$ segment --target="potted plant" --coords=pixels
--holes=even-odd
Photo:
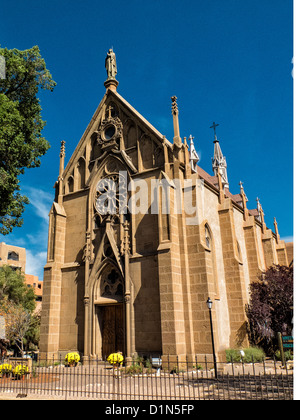
[[[9,377],[11,374],[12,370],[12,366],[9,364],[8,363],[0,365],[0,376],[3,377]]]
[[[65,357],[65,361],[67,366],[77,366],[78,362],[80,361],[80,357],[78,353],[74,352],[69,352]]]
[[[25,375],[29,373],[29,370],[27,365],[17,365],[13,370],[13,375],[17,381],[18,380],[24,379]]]
[[[112,366],[113,368],[113,374],[114,378],[118,379],[120,374],[119,367],[123,365],[124,358],[122,354],[122,352],[118,351],[118,352],[110,354],[107,360]]]

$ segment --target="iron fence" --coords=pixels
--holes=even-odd
[[[114,367],[102,360],[90,359],[86,363],[75,366],[66,366],[64,358],[59,360],[51,359],[40,360],[30,363],[29,371],[22,376],[15,376],[10,372],[2,373],[0,379],[0,393],[15,393],[21,396],[33,395],[37,397],[46,396],[68,399],[134,400],[293,400],[293,371],[282,368],[281,363],[274,361],[265,361],[261,363],[217,363],[217,376],[212,365],[206,357],[202,360],[180,362],[168,359],[161,367],[153,368],[149,362],[135,361],[126,365]],[[10,364],[9,359],[4,362]]]

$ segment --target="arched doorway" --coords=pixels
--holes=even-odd
[[[100,275],[100,292],[98,296],[95,296],[94,302],[96,327],[94,340],[96,345],[95,352],[103,358],[107,358],[110,354],[117,351],[122,351],[125,355],[125,318],[124,295],[124,281],[118,269],[113,264],[108,264],[102,271]]]
[[[122,304],[117,305],[99,305],[98,310],[99,323],[101,332],[102,340],[102,348],[101,350],[102,358],[106,359],[110,354],[119,351],[125,352],[125,342],[124,335],[125,337],[124,320],[124,310]]]

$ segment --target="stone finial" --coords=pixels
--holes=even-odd
[[[178,115],[179,111],[178,112],[177,98],[176,96],[172,96],[171,98],[172,102],[172,114],[174,115]]]
[[[177,98],[176,96],[172,96],[171,98],[172,102],[172,112],[173,118],[174,134],[173,143],[179,148],[181,148],[182,144],[181,137],[180,139],[179,123],[178,114],[179,114],[177,102]]]
[[[216,175],[218,179],[219,193],[219,202],[221,205],[224,201],[225,197],[224,188],[222,180],[222,177],[220,172],[220,168],[217,168],[217,173]]]
[[[241,180],[239,184],[240,186],[240,194],[242,198],[243,207],[244,211],[244,219],[245,221],[248,220],[249,216],[249,212],[247,208],[247,204],[246,204],[248,200],[245,193],[243,186],[243,182]]]
[[[191,134],[189,138],[190,144],[190,162],[191,168],[193,172],[197,172],[196,167],[196,166],[199,161],[200,160],[195,148],[193,140],[194,140],[194,138]]]
[[[61,141],[60,158],[61,157],[65,157],[65,143],[66,143],[65,141]]]
[[[214,174],[216,177],[218,171],[220,172],[222,179],[223,187],[229,189],[229,184],[227,172],[227,165],[226,158],[223,154],[218,140],[216,134],[216,127],[220,125],[214,122],[212,126],[209,127],[214,129],[214,155],[212,159],[212,163]]]
[[[64,170],[65,152],[65,141],[61,141],[60,156],[59,154],[60,160],[59,167],[58,186],[58,204],[61,205],[62,205],[63,185],[63,174]]]
[[[265,233],[266,227],[264,218],[264,214],[262,206],[260,202],[260,200],[257,196],[256,202],[257,200],[257,209],[259,213],[260,222],[262,223],[262,232]]]
[[[274,224],[276,239],[277,244],[279,243],[280,237],[278,229],[278,224],[276,219],[274,216]]]
[[[64,169],[65,150],[65,141],[61,141],[60,155],[60,162],[59,173],[59,177],[62,178],[62,176]]]

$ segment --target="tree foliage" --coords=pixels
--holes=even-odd
[[[0,55],[5,56],[6,78],[0,80],[0,204],[0,233],[4,235],[10,233],[14,227],[21,226],[23,222],[22,217],[25,207],[29,202],[27,197],[20,193],[19,176],[24,173],[24,168],[32,168],[40,166],[40,157],[46,153],[50,146],[48,142],[41,134],[45,124],[41,117],[41,109],[40,101],[37,96],[39,88],[53,91],[55,84],[37,45],[30,49],[22,51],[15,49],[0,48]]]
[[[7,266],[2,266],[0,269],[0,307],[5,300],[5,299],[17,305],[22,306],[22,308],[30,313],[34,311],[35,307],[35,294],[33,288],[28,288],[25,282],[25,278],[23,274],[18,270],[14,271],[11,267]]]
[[[32,343],[35,344],[38,339],[39,316],[33,314],[36,305],[35,302],[35,294],[32,288],[27,287],[24,276],[19,270],[15,271],[10,266],[2,266],[0,269],[0,315],[4,316],[5,322],[6,339],[9,341],[10,345],[16,345],[18,348],[20,353],[23,354],[24,348],[24,344]]]
[[[4,315],[5,319],[6,338],[10,343],[12,345],[16,345],[18,348],[21,355],[23,356],[24,350],[24,339],[26,334],[30,327],[31,321],[31,316],[30,312],[26,310],[20,305],[18,305],[11,301],[6,300],[0,309]]]
[[[258,281],[250,285],[250,299],[249,303],[246,307],[246,312],[248,319],[249,333],[249,337],[252,344],[261,346],[268,350],[276,343],[276,333],[281,332],[291,336],[292,330],[293,286],[293,267],[280,266],[278,265],[269,268],[261,277]]]

